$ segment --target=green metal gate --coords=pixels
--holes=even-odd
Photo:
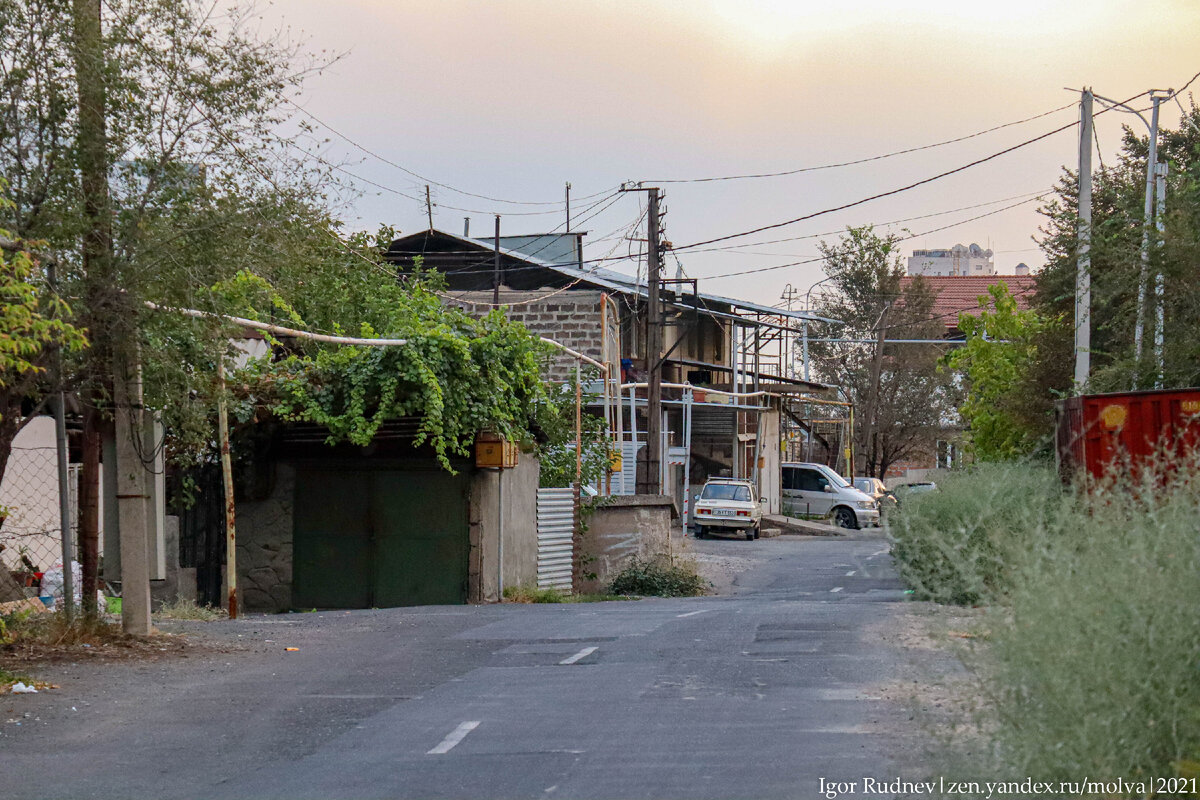
[[[324,465],[297,469],[294,511],[293,566],[293,605],[298,608],[358,608],[465,603],[467,595],[469,539],[467,499],[468,475],[452,475],[440,469],[336,468]]]

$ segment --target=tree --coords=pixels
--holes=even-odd
[[[946,348],[937,345],[885,344],[881,350],[871,343],[826,343],[817,341],[810,348],[818,380],[842,387],[860,414],[855,431],[856,464],[863,475],[882,477],[895,462],[926,453],[932,448],[939,432],[953,422],[956,391],[952,377],[938,369],[938,361]],[[900,281],[904,274],[897,235],[878,235],[871,226],[849,229],[835,244],[820,243],[824,269],[834,288],[819,304],[818,313],[842,322],[830,332],[831,338],[877,341],[881,333],[885,339],[938,338],[945,326],[932,315],[933,295],[920,278],[902,290]]]
[[[32,418],[31,410],[37,408],[57,381],[51,370],[55,356],[62,351],[81,351],[88,343],[82,332],[69,322],[71,310],[42,280],[40,287],[35,281],[38,276],[38,264],[25,243],[13,241],[5,231],[0,230],[0,482],[4,476],[15,437]]]
[[[979,459],[989,461],[1007,460],[1021,456],[1038,447],[1052,422],[1045,393],[1030,385],[1030,379],[1038,373],[1039,343],[1051,336],[1060,321],[1046,321],[1032,310],[1020,311],[1006,284],[1002,281],[990,287],[988,296],[978,298],[983,309],[978,317],[963,313],[959,317],[959,327],[965,334],[967,343],[947,355],[945,365],[963,375],[965,395],[959,411],[967,425],[970,447]]]
[[[1126,128],[1118,161],[1093,173],[1091,360],[1090,391],[1119,391],[1154,387],[1156,369],[1153,356],[1154,313],[1146,308],[1146,328],[1141,360],[1137,359],[1134,344],[1143,231],[1143,209],[1148,139]],[[1160,129],[1159,155],[1169,163],[1163,237],[1151,230],[1150,273],[1161,272],[1165,278],[1164,386],[1193,386],[1200,382],[1200,340],[1195,335],[1195,321],[1200,318],[1200,284],[1195,277],[1200,258],[1200,112],[1193,103],[1185,114],[1179,130]],[[1046,218],[1039,243],[1046,257],[1046,267],[1039,273],[1033,306],[1042,318],[1072,320],[1077,246],[1077,173],[1065,169],[1054,198],[1040,210]],[[1069,356],[1052,365],[1041,364],[1042,395],[1071,392],[1072,378]],[[1044,330],[1039,350],[1070,354],[1073,331],[1069,325],[1057,325]],[[1153,281],[1146,292],[1152,303]]]

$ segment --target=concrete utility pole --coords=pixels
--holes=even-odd
[[[1156,370],[1155,388],[1159,389],[1163,388],[1164,372],[1164,275],[1160,265],[1155,275],[1155,340],[1154,347]],[[1167,162],[1159,162],[1156,169],[1156,193],[1157,197],[1156,226],[1158,234],[1158,246],[1163,247],[1164,222],[1166,195]]]
[[[1088,88],[1082,91],[1080,118],[1078,196],[1078,248],[1074,321],[1075,325],[1075,358],[1074,385],[1076,393],[1082,393],[1088,381],[1090,372],[1090,319],[1091,301],[1090,248],[1092,220],[1092,195],[1091,156],[1093,133],[1093,94]]]
[[[73,0],[73,16],[79,111],[77,143],[81,191],[87,224],[83,236],[83,259],[91,323],[107,327],[108,339],[102,346],[110,347],[116,432],[117,512],[122,569],[123,629],[130,634],[147,635],[150,631],[149,553],[147,531],[147,470],[141,457],[144,441],[141,383],[135,332],[125,327],[133,316],[121,294],[113,268],[111,218],[109,202],[104,49],[101,18],[101,0]]]
[[[142,457],[145,427],[143,423],[142,386],[136,347],[128,346],[120,348],[115,359],[114,394],[116,439],[118,523],[120,542],[123,629],[128,633],[145,636],[151,632],[150,607],[150,565],[149,561],[147,472]]]
[[[1146,299],[1150,254],[1150,232],[1154,215],[1155,183],[1158,165],[1157,149],[1159,112],[1159,105],[1166,97],[1152,93],[1152,107],[1151,120],[1147,125],[1149,131],[1144,200],[1144,214],[1143,235],[1141,249],[1141,266],[1139,276],[1134,346],[1135,352],[1135,361],[1140,364],[1142,358],[1146,311]],[[1162,211],[1161,206],[1157,213],[1161,215]]]

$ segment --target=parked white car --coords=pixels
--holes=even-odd
[[[785,514],[824,517],[830,517],[835,525],[845,528],[858,528],[878,525],[880,514],[878,505],[873,498],[853,487],[848,481],[826,465],[813,463],[784,463],[782,467],[782,497]]]
[[[735,532],[745,531],[747,540],[759,538],[763,513],[760,499],[751,481],[724,478],[708,480],[696,498],[694,516],[697,538],[705,538],[711,531]]]

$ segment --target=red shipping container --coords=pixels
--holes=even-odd
[[[1156,390],[1076,396],[1058,402],[1056,409],[1057,456],[1060,475],[1066,481],[1072,480],[1082,467],[1093,480],[1115,471],[1135,477],[1140,468],[1159,455],[1176,458],[1195,452],[1200,445],[1200,388],[1172,390]]]

